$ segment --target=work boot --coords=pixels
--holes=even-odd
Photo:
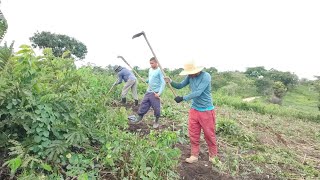
[[[198,157],[194,156],[190,156],[190,157],[185,159],[186,162],[189,163],[193,163],[198,161]]]
[[[143,116],[139,115],[138,116],[135,121],[132,122],[135,123],[139,123],[141,120],[142,122]]]
[[[135,106],[139,105],[138,104],[138,100],[135,100]]]
[[[121,103],[125,104],[126,102],[126,98],[122,98]]]
[[[159,117],[156,117],[155,122],[154,120],[153,128],[155,129],[159,127]]]

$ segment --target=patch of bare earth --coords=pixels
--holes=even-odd
[[[187,180],[209,180],[220,179],[224,180],[233,179],[274,179],[271,175],[250,173],[245,177],[241,177],[233,178],[230,174],[223,173],[214,168],[209,160],[206,143],[201,136],[200,147],[200,151],[199,158],[198,162],[190,164],[184,161],[189,157],[191,152],[189,144],[181,144],[179,143],[174,146],[180,149],[181,153],[179,160],[180,161],[178,166],[177,171],[180,175],[180,179]],[[151,108],[148,113],[147,113],[142,121],[136,124],[129,121],[129,126],[128,131],[142,135],[140,136],[148,135],[153,128],[153,111]],[[160,118],[160,126],[155,130],[159,131],[168,130],[172,130],[176,131],[181,129],[183,127],[175,125],[171,119]],[[125,105],[127,110],[132,110],[133,113],[136,113],[138,109],[134,109],[133,104]],[[228,145],[221,141],[222,142],[218,142],[219,148],[227,147]],[[219,153],[219,159],[223,162],[225,158],[224,155]]]
[[[213,171],[212,165],[209,161],[209,158],[205,142],[203,140],[201,143],[201,149],[198,162],[191,164],[185,162],[185,159],[190,156],[190,149],[189,145],[183,144],[176,144],[175,146],[181,150],[181,157],[179,158],[180,162],[177,170],[180,175],[180,179],[187,180],[209,180],[220,179],[224,180],[229,179],[234,179],[228,175],[221,174],[217,171]],[[132,132],[137,133],[143,136],[149,134],[152,129],[153,121],[153,110],[151,109],[142,121],[138,123],[133,123],[129,122],[129,126],[128,131]],[[156,129],[159,131],[167,130],[171,130],[178,131],[181,127],[174,124],[173,120],[162,118],[160,120],[160,126]],[[127,109],[130,109],[129,106],[126,106]]]
[[[1,151],[0,149],[0,180],[10,179],[10,169],[6,166],[3,167],[4,162],[5,163],[4,159],[6,158],[8,153],[4,151]]]
[[[180,175],[180,179],[189,180],[210,180],[219,179],[224,180],[233,179],[233,178],[227,175],[221,174],[218,172],[213,170],[211,162],[208,161],[209,158],[208,153],[203,150],[204,148],[203,149],[204,144],[201,145],[201,149],[198,162],[190,164],[186,162],[184,160],[190,156],[190,149],[189,145],[182,144],[178,144],[175,146],[181,150],[181,154],[179,167],[178,171]]]

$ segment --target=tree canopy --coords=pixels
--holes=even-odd
[[[72,57],[73,56],[74,56],[79,59],[84,59],[87,53],[87,47],[81,42],[73,38],[66,35],[56,34],[50,32],[46,32],[44,31],[42,32],[36,32],[31,38],[30,36],[30,40],[33,44],[31,45],[35,48],[38,47],[42,49],[47,48],[51,48],[53,53],[56,57],[60,57],[62,56],[64,52],[69,51]]]

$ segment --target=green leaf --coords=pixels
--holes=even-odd
[[[152,171],[148,173],[148,177],[151,178],[155,178],[156,176]]]
[[[45,130],[43,133],[43,134],[45,137],[49,137],[49,131]]]
[[[61,117],[60,113],[56,112],[54,112],[54,114],[57,118]]]
[[[55,116],[50,116],[50,118],[49,118],[51,122],[54,122],[56,120]]]
[[[52,171],[52,167],[50,165],[46,164],[41,164],[41,166],[43,169],[51,172]]]
[[[79,177],[79,180],[88,180],[89,178],[87,173],[83,173],[85,174],[81,174]]]
[[[45,118],[48,118],[49,116],[47,112],[43,110],[42,112],[41,110],[41,116]]]
[[[35,136],[34,139],[35,142],[38,143],[41,141],[41,137],[39,136]]]
[[[40,109],[44,109],[44,105],[41,104],[41,105],[36,106]]]
[[[44,141],[40,144],[44,147],[48,147],[51,142],[50,140],[46,140],[48,141]]]
[[[37,126],[36,131],[38,133],[42,131],[42,128],[38,127]]]
[[[11,175],[14,175],[18,168],[21,166],[22,162],[21,158],[19,157],[12,159],[6,162],[5,164],[8,164],[11,170]]]
[[[13,105],[17,105],[18,104],[17,99],[12,99],[12,103]]]
[[[78,117],[77,116],[75,113],[70,113],[70,117],[74,119]]]
[[[5,107],[8,109],[12,109],[12,103],[10,103]]]

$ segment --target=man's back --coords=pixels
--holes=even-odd
[[[124,80],[126,82],[129,80],[127,79],[136,80],[136,78],[134,74],[132,72],[125,68],[122,68],[118,73],[118,75],[120,79],[120,80]]]

